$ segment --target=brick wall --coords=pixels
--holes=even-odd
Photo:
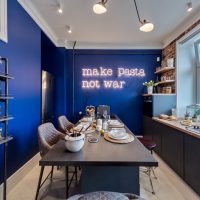
[[[162,53],[163,59],[163,64],[161,65],[166,66],[167,66],[167,60],[170,58],[174,58],[174,63],[176,63],[176,41],[183,37],[185,35],[194,28],[198,25],[200,25],[200,18],[197,22],[190,26],[187,30],[182,33],[174,40],[166,47],[164,48]]]

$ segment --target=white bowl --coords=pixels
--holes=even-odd
[[[72,152],[77,152],[81,150],[83,148],[85,140],[85,135],[83,134],[78,135],[80,136],[74,137],[70,136],[73,134],[65,136],[65,145],[67,149],[68,150]]]

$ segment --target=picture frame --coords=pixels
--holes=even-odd
[[[7,0],[0,0],[0,40],[2,40],[2,41],[7,43],[8,42],[7,27]]]

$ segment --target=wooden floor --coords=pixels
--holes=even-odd
[[[158,179],[153,179],[153,182],[156,194],[155,195],[151,194],[151,190],[149,180],[147,175],[142,172],[140,173],[141,193],[141,197],[147,200],[200,200],[200,197],[180,178],[176,174],[156,155],[153,156],[157,159],[159,163],[159,167],[154,170]],[[29,172],[25,178],[18,183],[8,195],[8,200],[32,200],[34,199],[39,173],[39,166],[36,166],[33,170]],[[55,171],[54,176],[55,178],[52,183],[48,180],[41,190],[39,199],[48,200],[56,200],[56,199],[60,200],[65,199],[64,195],[65,191],[64,175],[62,170],[58,170],[60,171]],[[47,168],[46,174],[48,170]]]

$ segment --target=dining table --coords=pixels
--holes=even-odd
[[[79,185],[81,193],[85,193],[97,191],[110,191],[124,193],[132,193],[140,196],[140,189],[139,168],[140,166],[153,167],[157,167],[158,163],[152,155],[143,145],[131,131],[124,125],[126,132],[133,135],[135,139],[131,142],[126,144],[119,144],[110,142],[106,140],[97,132],[93,133],[93,137],[98,137],[99,142],[95,143],[91,143],[88,141],[90,137],[86,137],[84,146],[79,152],[73,153],[68,151],[65,146],[65,141],[61,140],[56,144],[53,147],[39,162],[40,168],[40,173],[36,195],[36,199],[37,199],[43,176],[44,168],[47,166],[56,166],[65,167],[66,169],[70,166],[77,166],[81,167],[81,174],[80,181]],[[66,196],[68,199],[69,186],[68,181],[68,175],[66,172]],[[116,115],[116,119],[120,120]]]

